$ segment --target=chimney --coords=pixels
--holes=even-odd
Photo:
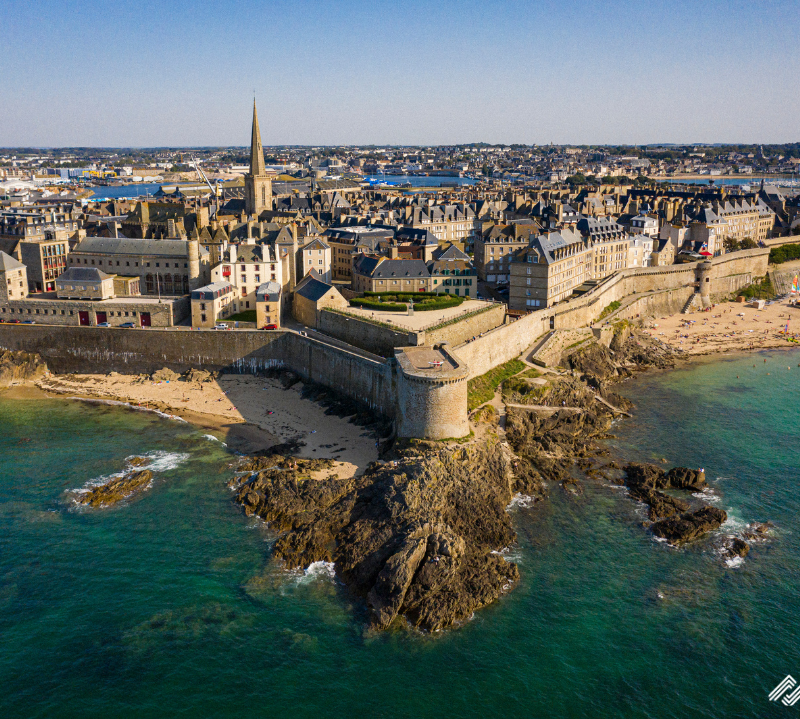
[[[398,259],[398,248],[396,245],[392,245],[389,251],[389,255],[390,259]]]
[[[229,247],[229,255],[231,264],[235,264],[237,260],[237,245],[231,244]]]

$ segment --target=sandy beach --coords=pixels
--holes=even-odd
[[[325,470],[326,477],[334,472],[340,477],[348,477],[362,472],[370,462],[378,458],[375,440],[369,431],[350,422],[345,418],[325,414],[325,408],[301,396],[302,383],[298,383],[286,390],[278,380],[246,375],[225,375],[207,382],[169,381],[155,381],[144,375],[113,374],[51,375],[36,383],[35,396],[58,396],[123,402],[142,408],[177,416],[207,430],[234,450],[244,453],[252,453],[284,442],[297,441],[303,444],[295,455],[310,458],[335,458],[335,471]],[[14,396],[22,396],[17,388]]]
[[[690,355],[703,355],[724,352],[792,347],[796,344],[790,340],[796,333],[800,341],[800,309],[789,305],[786,299],[758,310],[746,304],[728,302],[714,306],[710,311],[679,314],[658,318],[646,323],[645,330],[653,336]],[[789,335],[782,334],[788,320],[789,326]]]

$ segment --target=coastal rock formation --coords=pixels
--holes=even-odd
[[[614,417],[614,412],[608,405],[598,401],[598,390],[589,386],[583,381],[574,377],[564,376],[554,380],[529,395],[535,405],[531,411],[511,403],[507,407],[506,436],[513,449],[536,476],[552,481],[562,481],[568,478],[571,466],[576,459],[586,458],[603,452],[595,442],[605,437]],[[605,389],[599,396],[615,407],[627,408],[631,405],[627,400]],[[521,394],[517,386],[513,385],[515,395],[504,397],[523,406],[528,396]],[[536,407],[554,407],[555,411],[540,412]]]
[[[682,544],[696,539],[707,533],[720,527],[727,519],[726,512],[715,507],[705,506],[693,512],[688,512],[676,517],[672,517],[660,520],[652,525],[651,530],[656,537],[660,537],[673,544]]]
[[[19,351],[0,350],[0,389],[8,387],[14,384],[18,384],[39,379],[47,373],[48,369],[46,364],[38,354]]]
[[[244,461],[243,467],[253,467],[255,472],[239,484],[236,498],[246,513],[261,516],[280,534],[274,546],[274,556],[286,563],[287,568],[306,567],[316,561],[333,561],[337,574],[353,593],[367,601],[375,628],[387,628],[399,615],[418,628],[435,631],[467,618],[478,608],[495,600],[519,575],[516,566],[495,553],[514,543],[515,535],[506,509],[515,492],[541,496],[543,489],[537,474],[527,466],[515,467],[509,453],[496,440],[481,444],[474,443],[456,448],[416,442],[396,451],[394,461],[373,463],[360,478],[317,480],[302,475],[303,466],[287,466],[286,458],[269,467],[270,457]]]
[[[737,557],[744,558],[749,553],[750,547],[745,541],[737,537],[733,537],[726,541],[723,547],[724,556],[729,559],[733,559]]]
[[[698,491],[706,485],[704,472],[683,467],[676,467],[666,472],[655,464],[631,463],[625,467],[625,483],[632,498],[643,502],[649,506],[649,518],[653,521],[674,516],[689,509],[689,503],[658,490],[675,489]]]
[[[152,471],[145,469],[130,472],[121,477],[115,478],[103,485],[94,488],[77,499],[79,503],[88,505],[92,507],[105,507],[116,503],[147,487],[152,479],[153,475]]]
[[[177,381],[181,376],[177,373],[173,371],[166,367],[165,367],[151,374],[150,379],[157,382],[160,381]]]

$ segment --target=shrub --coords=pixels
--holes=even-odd
[[[458,306],[463,303],[465,298],[459,296],[449,295],[439,295],[437,299],[432,298],[423,300],[424,301],[414,303],[414,307],[415,311],[426,311],[450,308]]]
[[[602,311],[597,320],[601,320],[603,319],[617,310],[621,305],[621,301],[613,301]]]
[[[513,359],[501,365],[478,377],[468,380],[468,410],[470,411],[493,398],[497,387],[505,380],[526,369],[526,365],[517,359]]]
[[[770,251],[769,260],[770,263],[777,264],[793,260],[800,259],[800,244],[789,244],[774,248]]]
[[[382,302],[376,299],[366,298],[355,298],[350,301],[350,305],[354,307],[360,307],[364,309],[368,309],[393,312],[404,312],[408,309],[406,305],[392,302]]]
[[[351,306],[377,310],[392,311],[406,311],[408,304],[413,304],[415,311],[426,311],[442,309],[459,306],[468,298],[454,295],[431,293],[365,293],[363,297],[354,298],[350,302]]]
[[[743,296],[749,299],[771,299],[775,294],[769,276],[767,276],[760,282],[752,284],[735,293],[736,296]]]

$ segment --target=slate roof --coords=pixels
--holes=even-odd
[[[191,299],[214,299],[214,293],[219,292],[222,294],[228,294],[234,291],[233,287],[228,281],[219,281],[202,287],[192,291],[191,295]]]
[[[188,257],[188,240],[154,240],[119,238],[107,238],[87,237],[80,241],[72,253],[102,254],[145,255],[149,256]]]
[[[376,265],[370,276],[375,279],[386,279],[398,277],[429,277],[429,272],[424,260],[410,259],[391,259],[381,258],[384,260]]]
[[[576,250],[579,251],[585,248],[584,240],[579,233],[565,228],[558,232],[552,232],[534,237],[530,239],[529,246],[523,250],[518,251],[520,260],[524,260],[531,252],[537,257],[543,257],[547,265],[557,261],[555,254],[557,250],[564,248],[576,246]]]
[[[22,263],[4,252],[0,251],[0,272],[4,272],[10,270],[22,268],[26,268]]]
[[[326,283],[318,279],[316,272],[312,269],[295,288],[295,293],[315,303],[324,296],[329,290],[334,289],[332,285]]]
[[[275,295],[280,295],[281,291],[281,287],[279,283],[275,281],[269,281],[259,285],[256,291],[256,297],[257,301],[261,300],[263,301],[266,296]]]
[[[86,267],[70,267],[57,278],[57,283],[72,282],[99,282],[114,277],[96,268]]]

